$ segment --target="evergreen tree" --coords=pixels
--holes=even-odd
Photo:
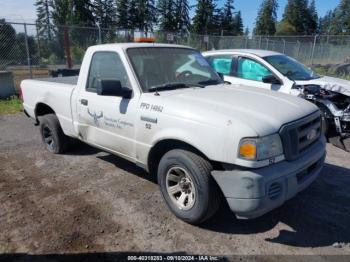
[[[93,26],[95,25],[95,21],[93,13],[93,7],[94,7],[90,2],[90,0],[70,0],[72,10],[71,11],[72,16],[70,20],[71,24],[85,26]]]
[[[95,26],[95,22],[93,14],[93,6],[89,0],[53,0],[50,3],[52,10],[51,14],[54,25],[59,26],[66,25]]]
[[[245,36],[249,36],[250,32],[248,27],[246,27],[244,33]]]
[[[264,0],[262,3],[258,12],[258,15],[256,19],[256,26],[254,30],[254,34],[257,35],[274,35],[276,32],[277,15],[277,11],[278,5],[277,0]]]
[[[133,30],[137,29],[137,24],[139,19],[138,14],[137,5],[136,5],[139,0],[129,0],[128,3],[128,23],[128,28],[132,29]]]
[[[117,13],[116,9],[115,2],[114,0],[94,0],[93,5],[93,12],[96,24],[97,22],[101,28],[109,28],[115,25],[117,20],[116,17]]]
[[[64,47],[64,25],[68,25],[72,24],[73,10],[72,4],[70,0],[53,0],[50,4],[52,9],[51,14],[52,19],[54,26],[54,41],[50,42],[50,47],[48,47],[49,51],[55,54],[50,54],[56,56],[61,59],[64,59],[65,54]]]
[[[350,32],[350,0],[341,0],[341,1],[335,10],[335,15],[333,23],[334,29],[334,33],[339,34],[349,34]]]
[[[292,33],[291,29],[295,30],[294,34],[302,35],[306,35],[312,33],[309,27],[310,25],[310,17],[311,17],[309,8],[308,4],[308,0],[289,0],[286,6],[282,21],[279,28],[280,29],[279,34],[284,35],[283,28],[288,28],[288,34]]]
[[[320,18],[319,21],[319,30],[321,34],[335,34],[334,30],[335,12],[331,10],[327,12],[325,16]]]
[[[130,27],[129,21],[130,17],[129,12],[128,0],[117,0],[116,5],[116,23],[119,28],[126,29]]]
[[[195,14],[193,18],[193,32],[200,34],[208,34],[211,30],[217,26],[216,8],[215,4],[213,0],[198,0],[197,2]]]
[[[214,10],[210,25],[209,25],[208,29],[208,33],[211,34],[215,35],[216,34],[220,34],[222,33],[221,29],[222,19],[223,18],[222,13],[222,11],[219,7],[218,9],[215,3],[214,4]]]
[[[29,52],[31,58],[35,57],[37,50],[35,41],[34,37],[29,35],[25,36],[25,33],[21,33],[23,32],[16,34],[16,44],[14,48],[13,57],[13,59],[20,60],[24,61],[27,57],[26,48],[26,38],[27,40]]]
[[[71,1],[69,0],[53,0],[50,4],[52,8],[52,10],[51,14],[54,25],[57,26],[65,25],[70,24],[72,16],[72,9]]]
[[[222,29],[224,34],[229,35],[233,35],[236,33],[235,26],[236,26],[235,23],[233,12],[234,8],[233,4],[233,0],[226,0],[223,10],[221,13],[221,29]]]
[[[317,32],[318,30],[318,16],[316,8],[315,0],[312,0],[308,8],[308,27],[307,29],[309,34],[313,34]]]
[[[6,62],[9,62],[13,55],[12,51],[15,47],[14,43],[16,42],[16,32],[12,25],[7,23],[6,23],[5,19],[0,19],[0,57],[3,59],[9,60]]]
[[[173,0],[158,0],[157,5],[159,27],[161,30],[170,31],[175,31],[177,28],[175,14],[175,4]]]
[[[286,20],[281,20],[283,21],[278,22],[276,28],[276,35],[293,35],[293,36],[297,35],[297,33],[296,29],[290,22]]]
[[[185,30],[186,31],[189,29],[190,25],[190,21],[189,12],[190,8],[188,0],[176,0],[175,3],[175,13],[176,25],[176,29],[179,31]]]
[[[46,38],[50,41],[52,38],[52,27],[50,11],[50,1],[52,0],[36,0],[35,4],[36,8],[37,18],[36,22],[38,30],[39,35],[44,38]]]
[[[234,19],[234,21],[235,35],[243,35],[243,32],[244,28],[241,14],[241,10],[240,12],[239,10]]]
[[[95,26],[93,14],[93,7],[89,0],[53,0],[51,4],[52,11],[51,14],[53,22],[55,26],[55,42],[53,42],[50,49],[54,52],[57,57],[62,58],[66,55],[64,47],[65,45],[65,35],[66,29],[68,33],[69,41],[75,49],[80,48],[84,49],[93,43],[96,43],[96,36],[93,34],[91,34],[91,30],[85,30],[80,27],[85,26]],[[74,25],[76,27],[64,27],[65,25],[68,26]]]
[[[153,27],[154,25],[157,21],[156,14],[157,16],[157,9],[156,9],[154,0],[133,0],[129,1],[129,12],[130,16],[129,21],[131,30],[132,29],[138,29],[146,33],[146,34],[151,31],[153,31]]]

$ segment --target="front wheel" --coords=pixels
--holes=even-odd
[[[216,183],[211,175],[212,167],[210,163],[202,157],[192,152],[185,150],[176,149],[168,152],[161,159],[158,169],[158,182],[161,192],[166,203],[172,212],[179,218],[191,224],[198,224],[203,222],[213,216],[219,207],[221,202],[221,193]]]

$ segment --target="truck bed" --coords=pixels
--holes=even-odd
[[[56,77],[46,78],[42,78],[34,79],[40,81],[49,82],[65,84],[73,85],[77,85],[78,80],[78,76],[72,76],[68,77]]]
[[[72,93],[77,85],[78,77],[74,76],[72,77],[68,77],[46,78],[23,80],[21,84],[22,93],[24,100],[23,106],[27,114],[34,118],[35,118],[35,108],[40,104],[50,105],[49,106],[54,112],[58,118],[65,134],[71,136],[75,136],[72,119],[71,98]]]

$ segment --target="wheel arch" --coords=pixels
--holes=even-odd
[[[42,102],[40,102],[36,104],[34,112],[36,121],[39,123],[39,121],[38,117],[43,116],[47,114],[54,114],[56,115],[55,111],[48,105]]]
[[[169,151],[175,149],[183,149],[188,150],[199,155],[207,160],[211,162],[211,160],[200,150],[194,146],[187,142],[181,141],[183,140],[176,139],[166,138],[168,139],[163,139],[155,143],[150,150],[147,160],[147,168],[149,173],[153,175],[156,174],[158,167],[159,164],[162,156]]]

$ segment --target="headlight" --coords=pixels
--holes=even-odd
[[[278,134],[274,134],[268,136],[256,138],[243,138],[240,143],[239,150],[239,157],[243,159],[250,160],[263,160],[278,156],[283,154],[283,149],[280,137]]]

